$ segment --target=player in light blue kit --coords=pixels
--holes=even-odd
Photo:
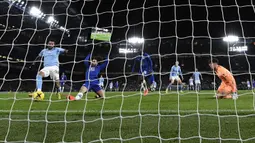
[[[151,86],[155,80],[153,72],[153,64],[151,58],[147,53],[142,53],[144,54],[140,56],[135,59],[134,64],[132,70],[133,73],[134,71],[136,62],[139,61],[139,74],[142,76],[139,76],[139,82],[141,82],[141,87],[144,91],[144,95],[145,97],[148,93],[148,89],[147,87],[146,80],[144,79],[148,78],[149,79],[149,83]]]
[[[166,93],[168,93],[168,91],[169,87],[171,91],[171,88],[172,84],[176,81],[177,83],[177,87],[179,84],[180,92],[182,92],[182,80],[184,79],[182,74],[181,69],[179,65],[179,62],[177,61],[176,60],[175,65],[172,66],[171,69],[169,77],[170,84],[168,85],[166,89]],[[181,80],[180,78],[181,76]]]
[[[49,40],[47,48],[42,50],[39,54],[35,61],[40,58],[43,58],[44,66],[44,68],[39,71],[36,77],[36,82],[37,92],[42,92],[42,88],[43,82],[42,78],[50,76],[50,78],[54,80],[56,84],[57,90],[58,98],[61,99],[60,91],[59,74],[59,55],[63,53],[67,53],[69,51],[62,48],[56,47],[55,46],[55,41],[51,40]],[[34,64],[35,63],[31,64],[34,65]]]
[[[64,86],[67,79],[67,75],[66,77],[65,73],[62,73],[60,80],[60,85],[61,85],[60,89],[61,87],[61,92],[64,92]]]
[[[105,97],[103,89],[99,86],[99,84],[98,75],[99,75],[101,70],[105,69],[106,65],[107,67],[108,59],[105,60],[104,63],[103,63],[99,65],[97,59],[93,58],[90,62],[91,56],[91,54],[90,54],[85,58],[84,63],[87,68],[85,75],[85,82],[80,89],[79,93],[76,95],[75,100],[81,100],[85,92],[88,92],[90,89],[94,91],[97,95],[94,97],[99,98],[103,98]]]
[[[103,90],[104,88],[104,79],[102,75],[101,75],[99,79],[99,85]]]
[[[202,75],[199,71],[198,73],[198,69],[195,69],[195,73],[194,71],[193,76],[195,80],[195,87],[196,91],[200,91],[201,89],[201,83],[200,79],[203,80]]]

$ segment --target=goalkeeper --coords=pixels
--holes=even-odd
[[[42,86],[43,82],[42,78],[50,76],[56,83],[58,98],[61,99],[60,91],[59,74],[59,55],[62,53],[66,53],[69,51],[62,48],[56,47],[55,46],[55,41],[51,40],[49,40],[47,48],[42,50],[39,54],[35,60],[32,65],[34,65],[36,60],[40,58],[43,58],[44,64],[44,68],[39,71],[36,77],[36,82],[37,92],[42,92]]]
[[[104,92],[102,88],[101,88],[99,84],[98,75],[99,75],[101,70],[103,70],[106,66],[108,62],[108,60],[105,60],[105,62],[99,65],[97,59],[93,58],[91,62],[90,60],[91,56],[89,53],[85,59],[84,63],[87,68],[85,75],[85,82],[80,89],[79,93],[76,95],[75,100],[81,100],[83,96],[83,94],[89,91],[90,89],[94,91],[97,95],[94,97],[99,98],[104,98]],[[73,98],[68,98],[71,100],[73,100]]]
[[[148,91],[147,84],[145,78],[148,78],[149,80],[149,84],[153,85],[152,84],[156,81],[155,80],[153,73],[153,64],[151,58],[147,53],[143,53],[143,55],[136,58],[134,62],[133,69],[132,67],[132,72],[134,72],[136,62],[139,61],[140,65],[139,75],[140,74],[142,75],[139,78],[139,82],[141,82],[141,87],[144,91],[144,95],[145,97],[148,93]],[[153,87],[155,86],[150,86]]]
[[[236,82],[233,76],[230,71],[225,68],[222,66],[218,65],[218,60],[216,59],[211,59],[213,60],[209,60],[209,64],[210,68],[214,71],[221,80],[222,81],[217,91],[217,93],[216,97],[219,98],[229,99],[230,98],[236,99],[238,98],[237,91]]]

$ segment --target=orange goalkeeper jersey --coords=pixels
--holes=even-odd
[[[236,89],[236,82],[231,72],[222,66],[218,66],[215,70],[215,71],[217,75],[222,81],[223,83],[233,88],[232,89],[234,92]]]

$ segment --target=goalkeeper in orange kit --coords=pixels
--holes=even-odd
[[[214,70],[214,71],[221,80],[222,81],[217,91],[217,93],[216,97],[219,98],[230,99],[228,98],[236,99],[238,98],[237,91],[236,82],[231,72],[222,66],[218,65],[218,60],[216,59],[210,59],[209,61],[209,65],[212,70]]]

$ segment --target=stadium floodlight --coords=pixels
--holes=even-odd
[[[229,36],[224,37],[223,40],[224,41],[229,43],[236,42],[239,40],[238,36],[229,35]]]
[[[55,20],[53,16],[52,16],[48,17],[48,18],[46,22],[50,24],[54,22]]]
[[[128,42],[134,44],[140,44],[144,43],[144,38],[134,37],[132,37],[128,39]]]
[[[39,9],[35,7],[32,7],[29,12],[30,15],[37,18],[41,18],[43,16],[43,12]]]

